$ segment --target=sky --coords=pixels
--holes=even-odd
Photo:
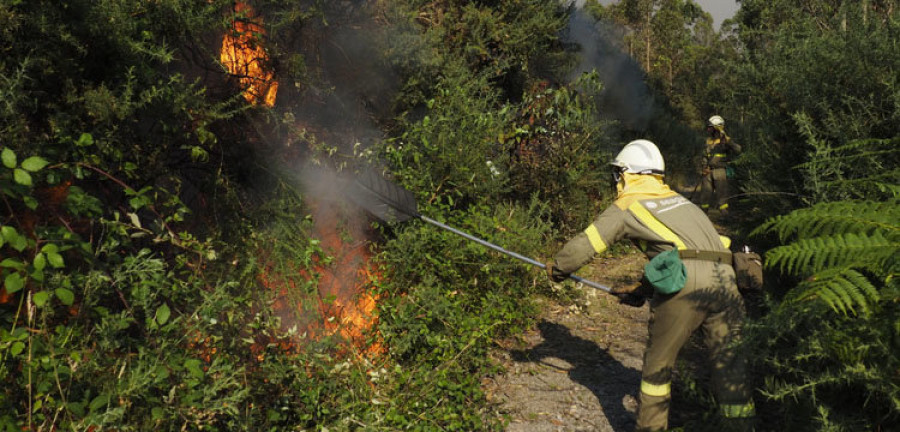
[[[717,30],[724,19],[731,18],[739,8],[737,1],[733,0],[693,0],[698,4],[706,11],[710,13],[714,20],[714,26]],[[601,0],[601,4],[607,5],[616,2],[616,0]],[[575,0],[575,3],[580,6],[585,0]]]
[[[718,29],[723,20],[732,17],[739,8],[739,6],[735,0],[695,0],[701,7],[712,15],[714,20],[714,26]]]

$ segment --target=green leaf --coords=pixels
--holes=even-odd
[[[44,168],[44,167],[50,163],[38,156],[34,156],[28,158],[22,162],[21,167],[26,170],[32,172],[36,172]]]
[[[14,178],[15,182],[21,185],[26,186],[32,186],[32,179],[29,173],[24,170],[15,167],[14,172]]]
[[[32,210],[36,210],[39,204],[37,200],[30,196],[26,196],[22,197],[22,199],[25,203],[28,208]]]
[[[204,373],[200,367],[201,362],[197,359],[189,359],[185,361],[184,366],[189,372],[193,376],[196,378],[202,378],[204,375]]]
[[[0,226],[0,235],[8,241],[12,242],[12,237],[18,235],[14,227],[7,225],[3,225],[5,226]]]
[[[167,379],[170,375],[170,373],[168,367],[163,365],[159,365],[156,369],[154,373],[158,380],[163,380]]]
[[[29,276],[36,281],[41,282],[45,281],[44,280],[44,275],[43,271],[34,269],[33,273],[32,271]]]
[[[88,133],[82,133],[77,142],[76,143],[77,146],[82,147],[93,145],[94,141],[92,135]]]
[[[162,325],[166,323],[170,316],[171,312],[169,308],[166,304],[162,304],[156,311],[155,318],[158,324]]]
[[[17,342],[13,343],[10,349],[10,353],[14,356],[18,355],[23,351],[25,347],[24,343],[20,341],[15,341]]]
[[[13,268],[19,270],[25,270],[25,265],[20,260],[12,258],[7,258],[0,262],[0,267],[5,268]]]
[[[50,296],[49,292],[45,291],[41,291],[33,295],[32,300],[36,306],[40,307],[44,306],[47,302],[49,300]]]
[[[10,243],[13,248],[18,251],[21,252],[27,247],[27,241],[26,237],[22,236],[19,236],[11,242]]]
[[[142,228],[142,226],[139,218],[137,214],[136,213],[126,212],[127,215],[131,221],[132,225],[133,225],[138,228]]]
[[[61,255],[57,253],[48,253],[47,258],[53,268],[64,268],[64,261]]]
[[[137,196],[135,197],[130,199],[129,202],[130,205],[133,209],[138,210],[142,208],[149,203],[146,197],[141,196]]]
[[[0,227],[0,236],[1,236],[15,249],[20,252],[27,246],[27,239],[19,234],[17,230],[11,226],[8,225]]]
[[[153,420],[162,420],[164,416],[164,410],[160,407],[155,407],[151,409],[151,416]]]
[[[14,293],[20,290],[24,287],[24,278],[18,273],[12,273],[7,275],[4,281],[4,287],[6,291],[10,294]]]
[[[11,169],[15,168],[17,164],[17,159],[15,154],[12,150],[8,148],[4,148],[0,153],[0,157],[4,166]]]
[[[198,146],[191,146],[191,157],[193,161],[207,162],[209,158],[209,154],[202,148]]]
[[[89,407],[91,411],[95,411],[108,404],[110,398],[108,394],[101,394],[96,397],[90,402]]]
[[[54,292],[57,297],[63,304],[67,306],[71,306],[74,302],[74,294],[72,291],[65,288],[57,288]]]
[[[35,257],[32,264],[37,271],[39,271],[43,270],[46,266],[46,261],[45,257],[43,253],[38,253]]]

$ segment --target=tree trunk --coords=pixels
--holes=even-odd
[[[651,43],[652,29],[651,25],[652,11],[652,7],[647,13],[647,19],[645,25],[645,33],[646,49],[645,53],[646,63],[646,72],[649,76],[651,69],[651,65],[650,61],[651,57]]]

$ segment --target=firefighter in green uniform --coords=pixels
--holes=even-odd
[[[715,115],[709,118],[707,125],[708,138],[706,139],[701,182],[701,208],[707,212],[712,208],[717,208],[722,216],[726,215],[728,210],[729,184],[729,173],[731,169],[728,165],[733,157],[741,152],[741,146],[733,142],[725,132],[725,121],[721,116]]]
[[[726,423],[739,430],[749,430],[755,413],[745,378],[745,360],[731,345],[740,337],[740,328],[745,315],[743,301],[736,285],[727,238],[721,237],[702,210],[663,183],[664,161],[657,147],[648,140],[636,140],[627,144],[612,162],[618,195],[616,201],[598,216],[593,223],[566,243],[546,267],[551,278],[558,282],[585,265],[614,242],[627,239],[638,245],[651,260],[646,266],[643,281],[645,295],[650,295],[651,318],[649,324],[649,338],[644,358],[637,425],[638,431],[654,431],[667,429],[673,368],[679,351],[695,330],[701,329],[710,352],[714,390]]]

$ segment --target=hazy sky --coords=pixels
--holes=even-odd
[[[733,17],[734,13],[738,10],[739,6],[735,0],[693,0],[697,3],[705,10],[711,14],[714,20],[714,26],[718,29],[723,20],[729,18]],[[616,2],[616,0],[601,0],[601,4],[607,5]],[[575,0],[576,4],[580,5],[584,3],[584,0]]]
[[[714,20],[714,26],[718,28],[724,19],[731,18],[739,8],[739,6],[735,0],[695,0],[701,7],[712,15]]]

